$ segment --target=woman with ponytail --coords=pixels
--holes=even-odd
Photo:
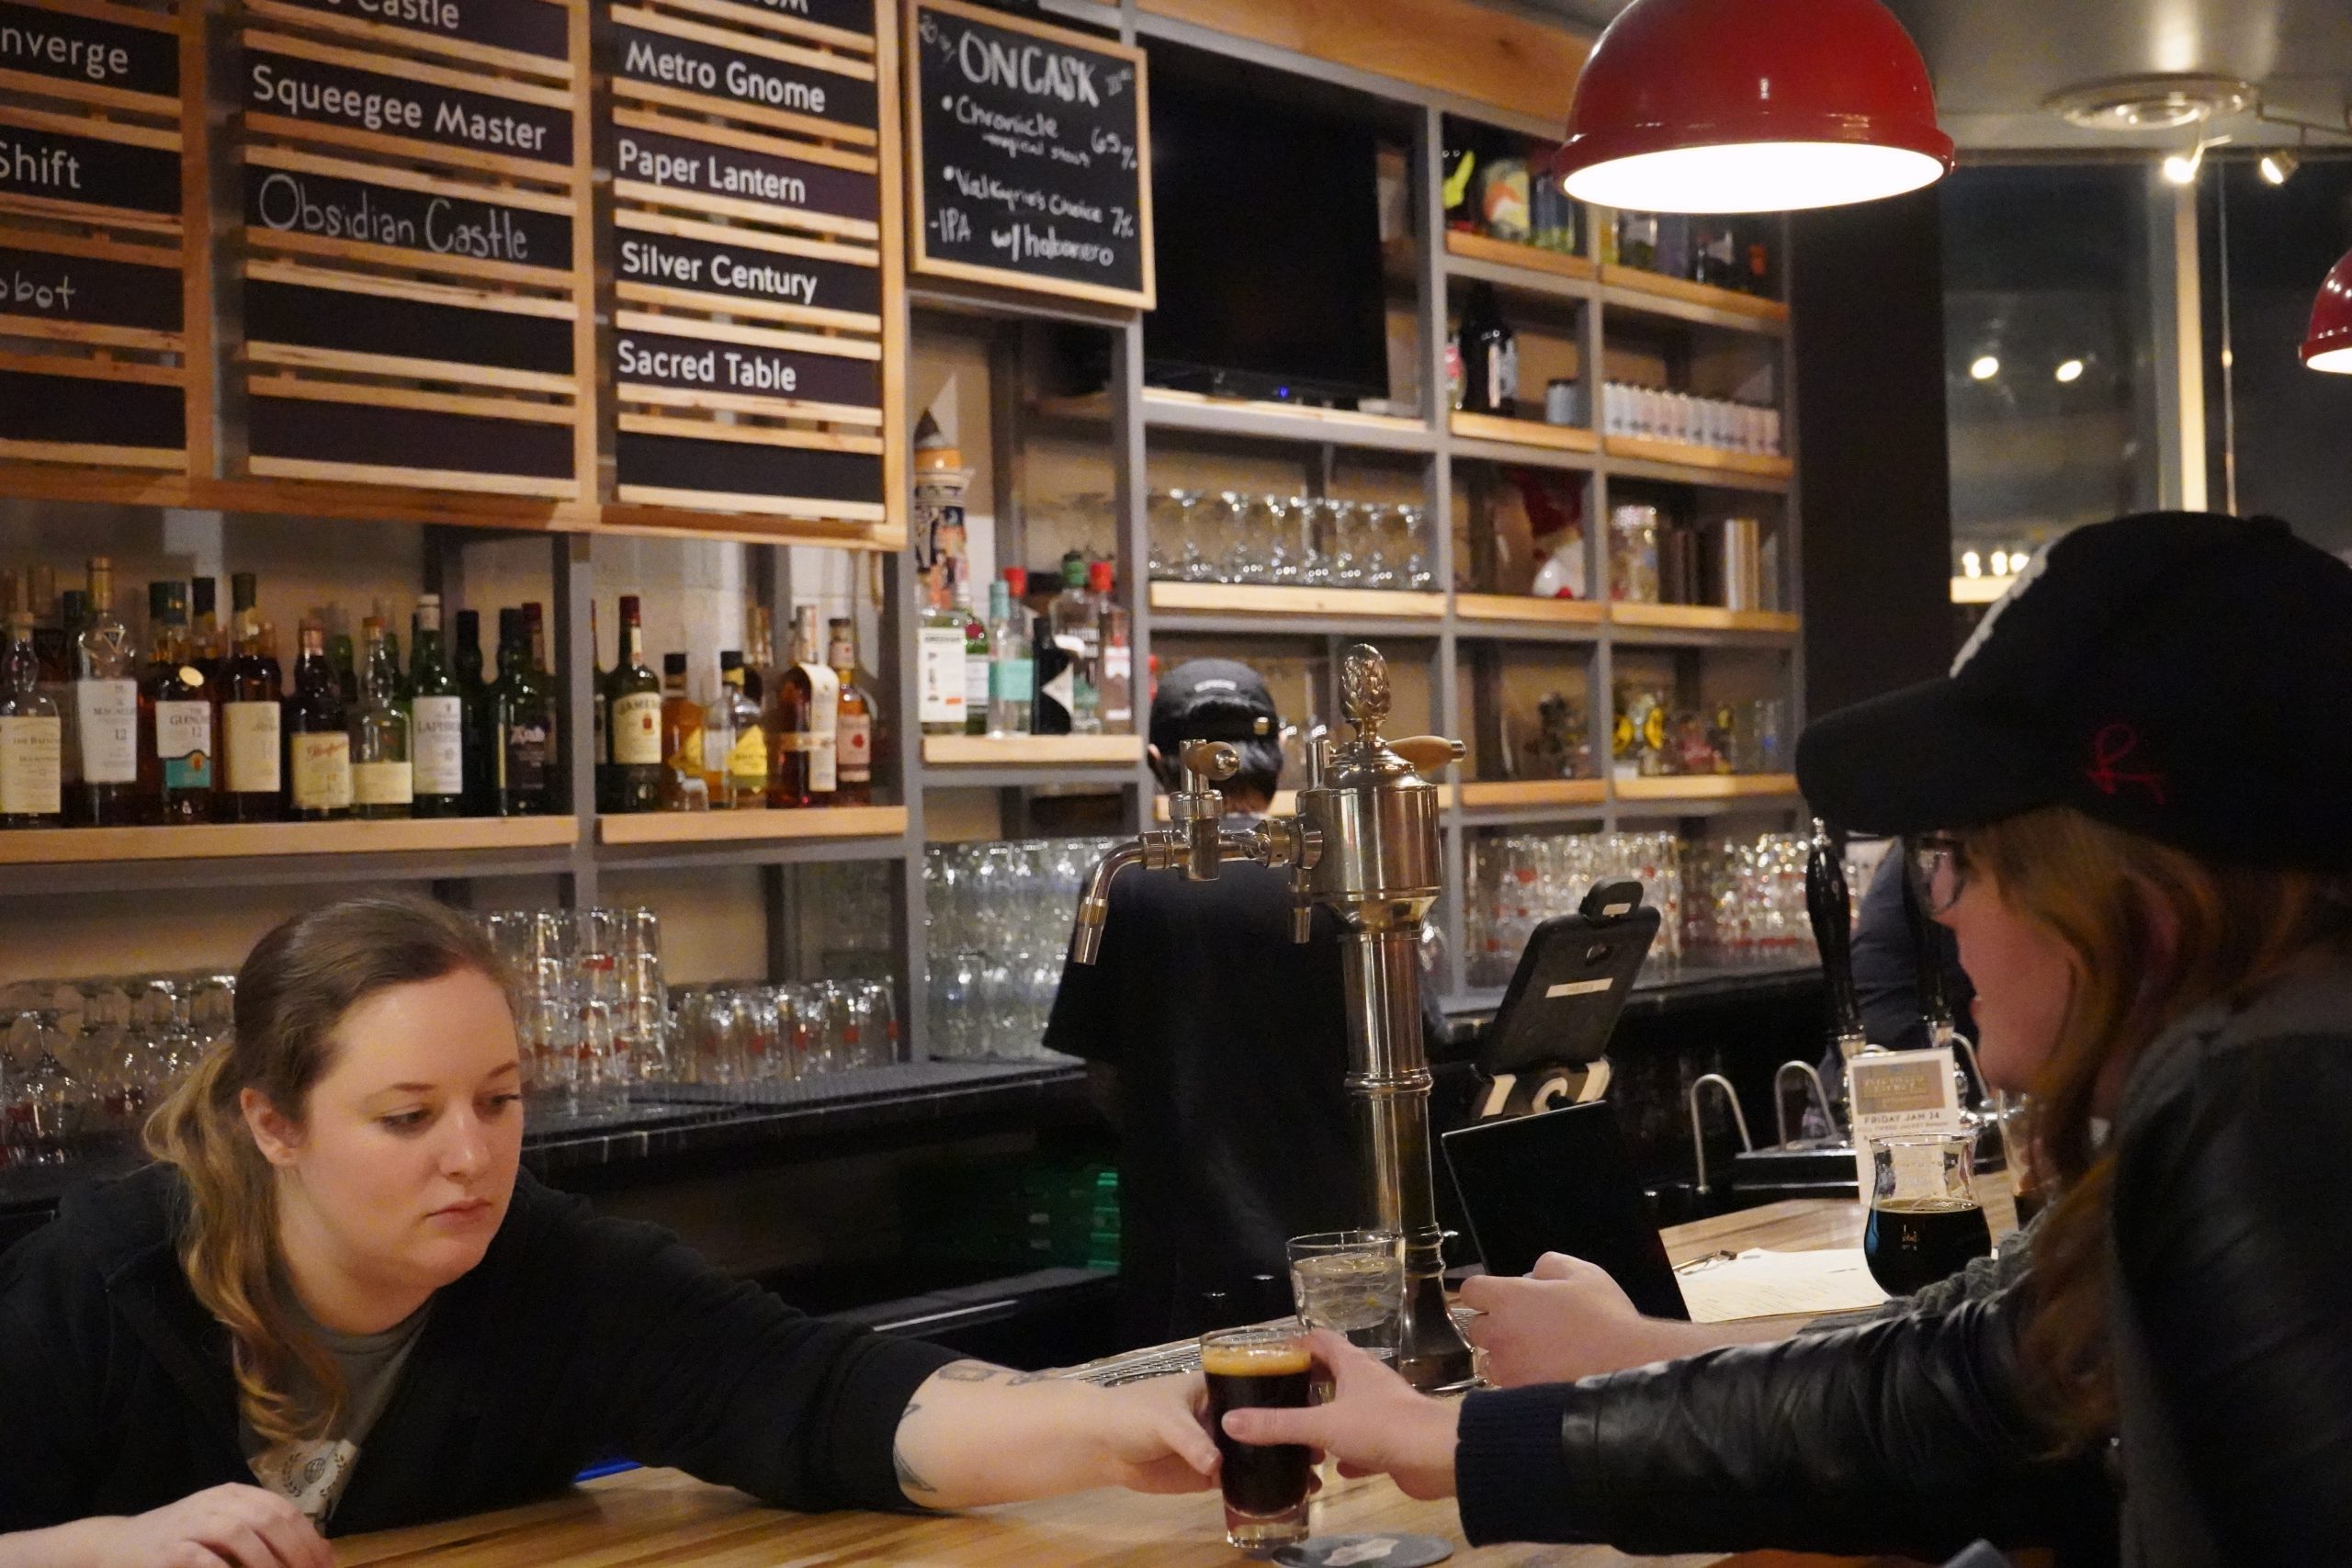
[[[810,1319],[713,1268],[655,1227],[605,1219],[521,1173],[520,1060],[501,961],[470,919],[424,900],[368,897],[293,918],[263,938],[239,972],[233,1028],[148,1123],[149,1168],[70,1197],[59,1219],[0,1258],[0,1568],[329,1568],[323,1537],[478,1512],[560,1489],[592,1460],[615,1452],[738,1487],[780,1507],[960,1507],[1107,1484],[1165,1492],[1207,1486],[1216,1451],[1197,1416],[1197,1378],[1115,1389],[1019,1376],[937,1348]]]
[[[1428,1401],[1343,1344],[1328,1346],[1339,1393],[1319,1410],[1232,1412],[1227,1430],[1244,1442],[1311,1442],[1424,1495],[1455,1494],[1469,1540],[1599,1540],[1645,1553],[1765,1548],[1939,1560],[1979,1539],[2134,1568],[2306,1568],[2352,1558],[2352,1179],[2341,1151],[2352,1105],[2352,570],[2270,519],[2156,513],[2076,529],[2038,557],[1962,651],[1951,674],[1827,716],[1799,743],[1798,778],[1816,812],[1860,829],[1901,834],[1923,905],[1956,936],[1987,1080],[2033,1096],[2037,1167],[2059,1190],[2033,1235],[2026,1277],[1988,1297],[1770,1346],[1735,1348],[1566,1383]]]

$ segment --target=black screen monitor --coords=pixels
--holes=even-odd
[[[1154,384],[1240,397],[1327,401],[1387,398],[1386,320],[1380,243],[1375,130],[1324,104],[1268,95],[1245,83],[1230,60],[1178,46],[1159,44],[1150,51],[1149,83],[1156,309],[1144,317],[1146,375]]]

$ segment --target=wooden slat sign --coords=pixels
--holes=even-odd
[[[606,349],[616,407],[616,498],[624,504],[761,513],[867,527],[884,521],[883,345],[885,339],[877,18],[871,0],[648,0],[611,6],[616,313]]]
[[[183,61],[192,45],[176,6],[91,0],[0,0],[0,459],[184,472],[189,458],[189,366],[209,363],[209,317],[191,336],[187,300],[204,298],[202,244],[189,244],[187,213],[204,210],[204,192],[186,188],[184,169],[201,166],[183,140]]]
[[[947,0],[909,0],[911,265],[917,271],[1146,309],[1154,304],[1146,60],[1139,49]]]
[[[595,443],[587,47],[587,0],[245,0],[233,92],[242,108],[235,148],[243,229],[243,469],[258,477],[450,489],[559,500],[593,500]]]

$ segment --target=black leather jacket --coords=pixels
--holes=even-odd
[[[1568,1386],[1473,1395],[1464,1408],[1457,1467],[1464,1526],[1471,1540],[1598,1540],[1652,1553],[1760,1547],[1942,1558],[1980,1535],[2005,1545],[2053,1545],[2068,1562],[2118,1558],[2136,1568],[2287,1568],[2352,1560],[2352,1171],[2341,1150],[2352,1116],[2352,967],[2312,968],[2235,1009],[2210,1008],[2168,1030],[2135,1070],[2116,1121],[2110,1323],[2120,1421],[2112,1451],[2052,1460],[2017,1348],[2031,1283],[1959,1308],[1624,1372]]]

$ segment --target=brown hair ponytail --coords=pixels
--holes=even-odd
[[[444,906],[413,897],[368,897],[337,904],[288,919],[260,939],[238,972],[232,1033],[214,1046],[146,1123],[148,1151],[181,1171],[188,1200],[180,1236],[180,1263],[198,1300],[230,1331],[242,1413],[265,1443],[323,1437],[341,1411],[343,1383],[332,1357],[287,1309],[277,1228],[277,1174],[256,1145],[239,1102],[250,1088],[298,1125],[306,1118],[309,1093],[334,1060],[336,1028],[349,1009],[378,991],[471,970],[506,986],[506,970],[478,924]]]

